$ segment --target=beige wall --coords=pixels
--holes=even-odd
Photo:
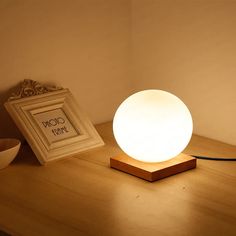
[[[9,89],[23,79],[28,78],[45,83],[53,83],[70,89],[75,96],[78,102],[87,112],[94,123],[100,123],[111,119],[118,105],[128,94],[130,87],[130,17],[130,1],[124,0],[117,0],[113,1],[107,0],[0,0],[0,96],[1,108],[0,136],[15,134],[12,123],[2,106],[3,102],[9,94]]]
[[[123,99],[134,91],[150,88],[155,88],[169,91],[182,98],[191,110],[194,121],[194,129],[196,133],[236,145],[236,16],[236,1],[225,0],[89,0],[0,0],[0,7],[0,122],[0,136],[15,136],[14,126],[1,104],[9,94],[9,89],[25,78],[29,78],[45,83],[51,83],[70,88],[79,103],[87,112],[94,123],[98,123],[111,120],[118,105]]]
[[[151,88],[156,88],[169,91],[177,95],[187,104],[191,111],[194,121],[194,129],[195,133],[230,143],[236,145],[236,1],[226,0],[144,0],[132,0],[133,44],[133,71],[134,73],[133,82],[136,86],[136,90]]]

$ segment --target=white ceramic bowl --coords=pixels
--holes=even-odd
[[[13,160],[16,156],[19,150],[21,143],[20,141],[16,139],[7,138],[4,138],[0,139],[0,169],[2,169],[8,166]]]

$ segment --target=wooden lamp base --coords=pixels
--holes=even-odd
[[[182,153],[177,156],[167,161],[156,163],[147,163],[139,161],[136,160],[124,154],[119,156],[110,158],[110,167],[127,173],[146,180],[152,182],[178,173],[192,169],[196,167],[196,158],[194,158],[185,154]]]

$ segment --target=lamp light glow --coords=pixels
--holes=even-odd
[[[185,148],[191,139],[193,127],[192,117],[187,107],[179,98],[172,94],[161,90],[145,90],[134,94],[129,97],[120,105],[115,114],[113,122],[113,133],[118,144],[127,155],[137,160],[145,162],[159,162],[166,161],[180,154]]]

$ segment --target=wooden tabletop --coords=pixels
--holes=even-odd
[[[0,229],[13,235],[46,236],[74,235],[117,236],[142,236],[147,235],[164,236],[168,235],[175,236],[203,236],[207,235],[218,236],[236,236],[236,161],[220,161],[198,160],[196,169],[192,170],[152,183],[147,182],[119,171],[109,168],[109,158],[122,153],[113,139],[111,122],[95,126],[106,143],[104,147],[40,167],[36,158],[28,146],[24,145],[14,162],[7,168],[0,171]],[[188,154],[227,157],[236,157],[236,147],[194,135],[191,142],[184,152]]]

